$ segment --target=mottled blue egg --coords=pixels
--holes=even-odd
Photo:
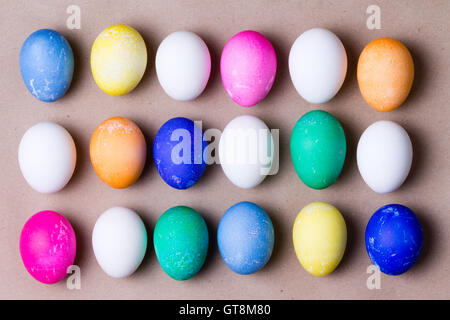
[[[48,102],[52,102],[62,97],[68,89],[72,80],[74,68],[74,58],[72,50],[68,42],[62,35],[55,31],[47,29],[42,29],[33,33],[27,38],[22,46],[20,53],[20,68],[23,80],[31,94],[41,101]]]
[[[259,206],[250,202],[241,202],[234,205],[227,210],[220,221],[217,233],[217,238],[219,250],[223,259],[228,267],[236,273],[245,275],[253,273],[264,267],[269,260],[273,251],[274,241],[274,229],[270,218],[264,210]]]
[[[153,156],[156,167],[162,179],[170,186],[177,189],[186,189],[194,185],[198,181],[205,171],[207,158],[203,157],[203,153],[207,156],[207,141],[204,140],[204,136],[200,127],[191,120],[183,117],[169,119],[159,130],[154,140],[153,149]]]
[[[405,206],[397,204],[390,204],[380,208],[373,214],[366,227],[365,236],[366,249],[371,260],[383,273],[390,275],[398,275],[403,273],[410,269],[416,262],[422,249],[423,239],[423,235],[422,228],[418,219],[414,212]]]

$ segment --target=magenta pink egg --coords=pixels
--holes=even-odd
[[[74,263],[76,252],[76,239],[74,231],[69,221],[59,213],[52,211],[42,211],[35,214],[27,221],[22,230],[20,238],[20,251],[23,262],[28,272],[37,280],[46,284],[50,284],[58,282],[66,276],[67,268]]]
[[[277,66],[277,60],[275,51],[270,41],[261,34],[255,31],[243,31],[232,37],[227,43],[222,53],[220,66],[222,81],[225,89],[229,96],[239,105],[249,107],[255,105],[265,98],[271,88],[275,78]]]

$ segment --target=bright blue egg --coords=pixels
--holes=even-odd
[[[204,173],[206,166],[206,160],[203,155],[207,156],[207,141],[204,141],[204,136],[200,127],[196,125],[193,121],[182,117],[169,119],[159,130],[155,138],[153,146],[153,156],[156,167],[160,175],[165,182],[172,187],[178,189],[186,189],[194,185]]]
[[[422,228],[418,219],[414,212],[405,206],[397,204],[390,204],[380,208],[373,214],[366,227],[365,236],[366,249],[371,260],[384,273],[390,275],[398,275],[403,273],[410,269],[416,262],[422,249],[423,239],[423,235]]]
[[[52,102],[62,97],[68,89],[72,80],[74,68],[74,58],[72,50],[69,43],[62,35],[55,31],[47,29],[42,29],[33,33],[27,38],[22,46],[20,53],[20,67],[23,80],[31,94],[41,101],[48,102]]]
[[[269,260],[273,251],[274,241],[274,229],[270,218],[264,210],[259,206],[250,202],[241,202],[234,205],[227,210],[220,221],[217,233],[217,238],[219,250],[223,259],[228,267],[235,272],[239,274],[251,274],[263,268]]]

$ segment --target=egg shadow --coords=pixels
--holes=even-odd
[[[364,242],[364,233],[365,227],[361,229],[357,227],[354,220],[351,215],[346,214],[346,212],[350,212],[351,208],[347,208],[345,204],[337,203],[336,205],[344,218],[347,231],[347,239],[345,251],[343,256],[339,264],[336,268],[330,275],[335,276],[339,276],[340,274],[350,270],[351,266],[356,264],[358,257],[357,251],[358,247],[358,243]],[[363,234],[361,234],[361,230],[363,230]],[[365,248],[365,245],[362,246]]]
[[[75,145],[76,151],[76,163],[74,171],[71,178],[65,187],[60,191],[67,192],[75,188],[79,187],[82,183],[81,181],[85,179],[84,172],[86,172],[91,165],[89,153],[89,144],[86,146],[84,146],[83,140],[79,131],[83,131],[83,129],[77,129],[76,126],[72,125],[72,121],[64,124],[64,128],[69,132],[73,139]]]
[[[344,130],[346,142],[346,153],[344,163],[341,172],[338,177],[334,184],[343,184],[350,183],[354,177],[353,173],[358,170],[356,162],[356,156],[357,146],[359,139],[359,135],[356,134],[357,130],[353,123],[349,121],[344,117],[339,117],[338,120]]]
[[[277,60],[277,67],[274,81],[271,88],[264,99],[258,103],[257,108],[265,107],[270,108],[277,100],[289,86],[289,84],[291,81],[288,64],[289,50],[289,44],[280,42],[283,40],[276,34],[269,30],[262,30],[261,33],[269,40],[273,47],[275,51]]]
[[[271,205],[264,205],[260,207],[262,207],[270,217],[274,230],[274,244],[271,256],[269,260],[265,266],[261,270],[261,272],[274,272],[285,259],[283,257],[288,251],[287,243],[290,243],[282,231],[288,229],[283,224],[281,219],[279,219],[279,212],[280,210],[270,206]]]
[[[74,68],[72,80],[70,85],[67,91],[61,100],[64,102],[64,99],[68,98],[79,91],[81,87],[81,83],[83,82],[83,78],[86,70],[90,70],[90,66],[86,66],[84,61],[82,58],[82,51],[81,47],[75,37],[70,33],[65,32],[61,34],[67,39],[67,40],[71,46],[74,58]]]
[[[195,100],[201,106],[203,106],[202,102],[212,97],[217,94],[213,89],[217,84],[217,86],[222,83],[220,73],[220,63],[222,48],[222,46],[213,39],[218,38],[211,34],[202,30],[196,30],[192,32],[194,32],[203,39],[207,46],[210,54],[211,60],[211,69],[209,79],[207,84],[204,90]]]
[[[328,30],[332,30],[341,41],[345,49],[347,57],[347,70],[345,78],[343,83],[341,87],[331,101],[336,100],[332,103],[339,101],[341,98],[345,100],[345,95],[352,90],[355,86],[358,87],[357,78],[357,65],[359,57],[361,50],[351,34],[346,31],[342,30],[333,30],[333,28],[329,28]]]
[[[406,179],[400,188],[401,192],[406,192],[411,191],[411,189],[420,184],[424,180],[424,176],[426,176],[427,162],[426,155],[430,153],[426,139],[424,135],[420,133],[420,129],[414,127],[410,124],[406,125],[402,124],[407,132],[410,138],[413,148],[413,157],[410,171]]]
[[[272,163],[272,167],[274,163],[278,165],[278,170],[273,174],[267,175],[265,179],[261,183],[261,184],[255,187],[256,189],[264,187],[264,188],[268,188],[272,187],[274,183],[276,183],[283,178],[281,174],[283,171],[281,170],[288,168],[289,162],[291,158],[290,155],[290,136],[283,134],[282,126],[278,123],[275,122],[268,118],[265,122],[269,128],[269,130],[278,129],[278,141],[274,140],[274,150],[275,154]],[[275,152],[276,149],[279,152]]]
[[[423,62],[432,59],[430,54],[426,51],[425,46],[418,43],[414,40],[405,40],[401,39],[402,43],[407,47],[411,54],[413,59],[414,65],[414,78],[411,90],[407,98],[399,108],[407,107],[408,111],[412,106],[407,104],[409,103],[407,102],[416,100],[422,96],[425,96],[425,93],[430,85],[432,86],[432,82],[428,75],[427,64]],[[428,86],[426,85],[428,82]]]
[[[154,167],[153,154],[153,140],[151,134],[153,132],[155,132],[153,126],[149,124],[145,123],[144,124],[141,120],[129,119],[136,123],[140,129],[143,134],[145,139],[147,152],[144,167],[137,181],[132,186],[139,186],[147,182],[153,175],[152,167]]]
[[[138,214],[142,220],[146,229],[147,235],[147,245],[145,254],[143,259],[140,265],[137,269],[131,276],[134,277],[139,277],[147,272],[152,269],[153,265],[153,258],[157,258],[153,256],[154,249],[153,242],[153,229],[151,228],[152,224],[148,216],[149,216],[145,210],[132,208],[132,210]]]
[[[416,215],[419,220],[422,227],[423,233],[423,246],[417,261],[409,271],[408,269],[408,275],[416,273],[420,273],[424,272],[435,263],[435,259],[437,252],[435,249],[436,243],[440,243],[442,240],[439,239],[439,233],[435,231],[438,229],[435,223],[432,222],[434,221],[428,217],[433,216],[429,214],[423,214],[426,210],[422,208],[411,208]]]
[[[202,216],[207,226],[209,239],[208,242],[208,249],[204,264],[203,265],[198,273],[199,277],[206,277],[214,273],[213,266],[215,263],[216,253],[218,252],[217,237],[217,228],[213,222],[208,217],[203,214],[203,210],[198,211]]]
[[[154,34],[148,26],[139,24],[131,26],[135,28],[142,37],[145,43],[147,51],[147,63],[145,71],[140,81],[134,89],[129,93],[123,96],[128,98],[132,98],[143,90],[148,90],[152,82],[156,77],[155,61],[156,53],[158,47],[157,44],[158,42]]]
[[[82,228],[82,223],[80,222],[82,218],[78,214],[70,212],[63,212],[63,214],[69,221],[75,233],[76,241],[76,255],[75,260],[73,264],[79,266],[82,270],[84,265],[86,265],[88,255],[86,253],[92,251],[91,242],[86,240],[91,238],[92,230],[87,231],[86,228]]]
[[[208,161],[204,171],[200,179],[193,187],[197,185],[202,186],[207,185],[213,183],[217,177],[218,173],[216,171],[221,169],[217,168],[221,165],[217,165],[215,161],[212,160],[217,157],[218,159],[218,144],[221,137],[213,136],[213,139],[211,141],[207,141],[208,147],[214,142],[217,147],[212,150],[212,152],[208,150],[208,153],[211,155],[208,157]],[[202,129],[203,133],[209,129],[213,129],[207,121],[201,119],[202,123]]]

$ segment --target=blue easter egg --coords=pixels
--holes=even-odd
[[[177,189],[186,189],[194,185],[204,173],[206,166],[206,162],[203,153],[207,154],[207,141],[204,141],[204,136],[200,127],[195,124],[192,120],[181,117],[168,120],[159,130],[154,140],[153,149],[153,156],[156,167],[162,179],[170,186]]]
[[[217,238],[219,250],[223,259],[228,267],[236,273],[245,275],[253,273],[264,267],[269,260],[273,251],[274,241],[274,229],[270,218],[264,210],[259,206],[250,202],[241,202],[234,205],[227,210],[220,221],[217,233]]]
[[[20,53],[20,68],[23,80],[31,94],[41,101],[48,102],[52,102],[62,97],[68,89],[72,80],[74,68],[74,58],[72,50],[68,42],[62,35],[55,31],[47,29],[42,29],[33,33],[27,38],[22,46]]]
[[[403,273],[410,269],[416,262],[422,249],[423,239],[423,235],[422,228],[418,219],[414,212],[405,206],[397,204],[390,204],[380,208],[373,214],[366,227],[365,236],[366,249],[371,260],[383,273],[390,275],[398,275]]]

